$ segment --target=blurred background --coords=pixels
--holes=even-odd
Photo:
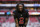
[[[15,23],[13,13],[13,11],[17,10],[15,8],[18,2],[19,3],[24,3],[25,9],[28,9],[30,17],[29,15],[29,19],[28,22],[27,27],[40,27],[40,0],[0,0],[0,27],[15,27]]]

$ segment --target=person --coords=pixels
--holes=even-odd
[[[29,15],[28,10],[26,9],[24,9],[24,4],[20,3],[18,3],[16,7],[16,10],[13,12],[16,25],[16,27],[22,27],[20,26],[25,27],[26,27],[27,23],[28,23]]]

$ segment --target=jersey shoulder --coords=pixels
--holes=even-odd
[[[14,14],[16,11],[13,11]]]
[[[28,12],[27,8],[26,10],[25,8],[25,12]]]

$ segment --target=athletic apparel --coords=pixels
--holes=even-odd
[[[28,18],[29,17],[28,10],[24,10],[23,12],[17,11],[12,12],[14,13],[14,19],[16,19],[17,17],[19,25],[24,25],[25,23],[25,18]]]

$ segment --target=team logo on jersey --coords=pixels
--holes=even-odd
[[[20,18],[19,19],[19,24],[24,24],[24,18],[22,17]]]
[[[22,17],[22,14],[21,15]]]

